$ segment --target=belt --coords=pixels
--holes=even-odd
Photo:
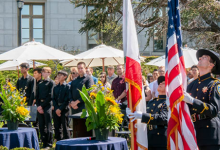
[[[193,121],[194,122],[195,122],[199,120],[210,119],[210,117],[203,114],[195,114],[191,115],[191,117]]]
[[[44,102],[44,100],[39,100],[42,102]]]
[[[157,129],[166,129],[167,127],[168,126],[156,125],[148,125],[148,129],[150,130]]]
[[[58,106],[60,106],[64,103],[58,103]]]

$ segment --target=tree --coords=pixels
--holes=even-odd
[[[193,41],[195,45],[193,46],[196,48],[209,48],[215,50],[220,50],[220,22],[219,18],[220,12],[220,3],[216,0],[180,0],[181,20],[182,25],[182,29],[187,37],[184,42]],[[78,32],[83,33],[92,30],[97,34],[100,33],[102,35],[98,42],[101,42],[112,45],[118,48],[122,48],[122,23],[123,9],[122,11],[123,1],[121,0],[69,0],[77,7],[84,7],[93,6],[94,8],[87,14],[85,18],[79,21],[84,25]],[[168,21],[166,10],[167,4],[167,0],[133,0],[132,2],[134,13],[135,20],[138,34],[145,31],[149,38],[146,42],[146,46],[148,46],[150,38],[151,38],[155,35],[161,37],[166,34]],[[161,15],[161,9],[163,13]]]

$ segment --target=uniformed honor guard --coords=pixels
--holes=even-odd
[[[29,64],[27,63],[22,63],[20,66],[20,72],[21,70],[22,77],[18,79],[16,86],[17,90],[21,92],[26,98],[26,102],[28,106],[32,106],[33,100],[31,97],[33,90],[34,82],[34,78],[28,74],[29,66]]]
[[[52,147],[52,142],[53,144],[52,137],[53,139],[52,134],[52,110],[51,106],[52,96],[52,91],[54,86],[54,82],[50,79],[51,72],[51,68],[49,67],[44,67],[42,70],[42,76],[44,79],[43,81],[39,83],[37,91],[36,99],[38,115],[39,125],[40,132],[42,143],[43,141],[43,148],[50,147]],[[46,131],[45,129],[46,126]]]
[[[192,81],[188,86],[187,91],[188,93],[184,92],[184,101],[188,103],[194,124],[196,132],[197,143],[200,150],[220,150],[220,120],[217,115],[220,110],[220,84],[219,80],[212,77],[211,73],[216,74],[220,74],[220,63],[219,54],[209,50],[202,49],[197,51],[196,55],[198,60],[199,76],[196,80]]]
[[[65,81],[68,75],[68,73],[64,71],[59,71],[57,77],[59,81],[58,85],[55,86],[53,90],[53,104],[55,113],[54,116],[55,137],[57,140],[57,141],[61,140],[61,133],[60,131],[61,125],[62,123],[63,131],[63,137],[62,139],[69,139],[70,137],[70,135],[67,129],[68,123],[68,118],[69,110],[68,106],[69,102],[69,93],[70,85],[68,85]]]
[[[129,118],[133,121],[137,119],[141,119],[141,122],[147,123],[148,125],[148,146],[149,144],[148,150],[167,150],[167,128],[168,110],[166,104],[166,94],[165,81],[165,77],[163,76],[161,76],[157,78],[158,84],[158,89],[159,94],[158,98],[154,98],[154,99],[149,101],[147,107],[147,113],[143,113],[139,111],[132,113],[131,112],[129,108],[126,109],[126,112]]]

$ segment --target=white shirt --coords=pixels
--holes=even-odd
[[[158,97],[159,93],[157,89],[158,87],[158,83],[156,79],[155,81],[151,82],[153,83],[153,87],[151,91],[152,94],[154,92],[155,93],[155,97]]]

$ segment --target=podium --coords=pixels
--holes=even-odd
[[[81,116],[82,112],[80,112],[69,116],[69,119],[70,117],[73,121],[73,138],[82,137],[91,137],[93,135],[92,132],[93,131],[87,131],[87,128],[85,124],[86,120],[86,118],[81,118]]]

